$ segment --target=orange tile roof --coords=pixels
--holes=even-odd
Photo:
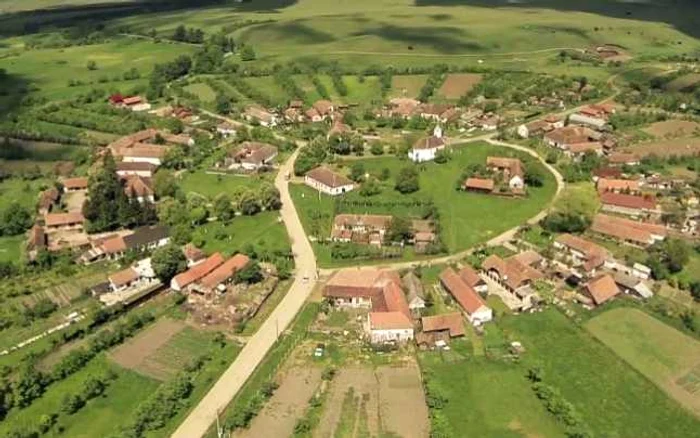
[[[468,285],[473,288],[481,284],[485,284],[485,282],[471,266],[465,265],[459,272],[460,278]]]
[[[612,275],[606,274],[595,278],[586,283],[584,287],[589,293],[596,305],[601,305],[621,292]]]
[[[130,267],[128,268],[117,272],[113,274],[108,277],[109,281],[116,287],[120,287],[128,284],[139,279],[140,277],[138,273]]]
[[[333,188],[341,187],[354,184],[353,182],[344,176],[340,174],[336,173],[325,167],[317,167],[308,172],[306,176],[323,184],[326,186]]]
[[[473,189],[493,191],[495,184],[494,180],[492,179],[476,178],[472,177],[467,179],[464,184],[464,189]]]
[[[411,321],[407,316],[400,312],[370,312],[369,315],[370,325],[373,330],[391,330],[412,329],[413,327]]]
[[[508,169],[511,175],[524,176],[524,172],[523,167],[521,160],[516,158],[500,157],[487,157],[487,167],[495,167],[499,169]]]
[[[175,276],[172,281],[182,288],[199,280],[211,272],[219,266],[224,263],[224,257],[218,252],[209,257],[203,262],[191,268],[186,271]]]
[[[422,328],[424,332],[449,330],[450,336],[453,337],[463,336],[465,334],[463,316],[458,313],[449,313],[451,314],[446,314],[422,317],[421,320]]]
[[[464,282],[458,274],[451,268],[446,268],[440,275],[440,280],[443,285],[465,311],[471,315],[486,305],[475,290]]]
[[[77,177],[73,178],[67,178],[61,181],[63,185],[66,189],[73,190],[87,189],[88,185],[88,178],[84,177]]]
[[[109,238],[103,241],[101,245],[102,250],[107,254],[113,254],[123,252],[127,250],[126,244],[122,236],[114,236],[116,237]]]
[[[82,213],[78,212],[71,212],[67,213],[50,213],[45,215],[45,226],[59,226],[66,225],[81,224],[85,222],[85,219]]]
[[[238,271],[242,269],[248,264],[250,260],[248,256],[241,254],[237,254],[232,257],[201,279],[200,285],[207,289],[212,289],[225,282],[231,279]]]
[[[656,202],[653,197],[643,196],[638,196],[634,195],[610,192],[605,192],[600,195],[600,197],[602,204],[633,209],[644,210],[655,210],[657,206]]]
[[[483,262],[482,267],[485,271],[495,270],[510,288],[514,290],[530,282],[543,278],[543,274],[518,260],[518,257],[511,257],[505,260],[496,255],[491,255]]]
[[[638,181],[619,179],[614,179],[600,178],[597,182],[597,188],[599,192],[612,191],[623,191],[621,190],[639,191],[639,183]]]
[[[152,182],[150,178],[143,177],[138,175],[129,175],[123,178],[125,182],[124,186],[124,190],[128,197],[133,194],[137,197],[143,198],[150,197],[154,195],[154,190]]]
[[[645,223],[623,218],[601,214],[597,214],[594,219],[591,228],[592,231],[619,239],[647,245],[652,243],[652,235],[662,236],[665,237],[667,233],[665,228],[660,225]]]
[[[372,303],[372,309],[376,312],[400,312],[410,318],[410,311],[404,294],[401,288],[401,279],[396,272],[376,269],[360,269],[350,268],[338,271],[325,285],[323,295],[327,297],[341,298],[360,297],[369,298]]]

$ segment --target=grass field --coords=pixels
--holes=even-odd
[[[186,194],[191,193],[199,194],[212,200],[219,194],[224,193],[230,195],[235,191],[242,189],[252,189],[258,187],[263,180],[271,181],[267,178],[254,176],[248,177],[232,175],[227,175],[209,174],[202,171],[198,171],[193,173],[185,173],[179,182],[182,189]]]
[[[550,437],[563,436],[563,430],[543,407],[530,388],[529,383],[525,377],[526,370],[520,366],[473,358],[456,361],[442,361],[440,353],[422,353],[420,357],[421,368],[430,385],[434,385],[448,400],[446,407],[440,411],[446,418],[455,436],[504,437]]]
[[[197,96],[201,100],[206,103],[214,102],[216,95],[214,91],[210,86],[204,83],[194,83],[184,87],[185,90]]]
[[[392,89],[390,93],[391,97],[396,97],[417,98],[421,89],[428,77],[428,75],[411,75],[407,76],[392,76]]]
[[[253,216],[243,216],[237,217],[227,226],[217,222],[210,223],[199,227],[194,231],[193,241],[197,243],[203,242],[202,248],[208,253],[219,251],[229,255],[243,250],[249,245],[253,245],[259,253],[280,251],[287,252],[290,247],[289,240],[284,226],[279,220],[279,214],[275,212],[263,212]]]
[[[616,308],[608,311],[588,321],[585,328],[634,368],[643,374],[680,403],[700,416],[700,346],[700,342],[655,319],[640,310],[628,308]]]
[[[18,236],[0,237],[0,261],[9,262],[16,262],[22,259],[25,237],[23,234]]]
[[[523,360],[525,365],[539,365],[542,369],[547,383],[558,388],[565,399],[572,403],[596,436],[637,437],[690,437],[695,435],[700,424],[692,415],[614,353],[588,333],[572,324],[565,316],[554,309],[537,314],[502,318],[499,324],[510,340],[520,341],[527,350]]]

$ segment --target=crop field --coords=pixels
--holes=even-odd
[[[615,435],[621,438],[642,436],[652,438],[661,438],[670,436],[687,437],[694,436],[700,424],[694,416],[650,381],[586,331],[576,326],[557,310],[552,309],[536,314],[501,318],[499,325],[511,340],[520,341],[526,350],[522,362],[526,368],[535,365],[541,367],[546,383],[558,389],[564,398],[572,404],[595,436]],[[675,359],[661,359],[673,365]],[[643,340],[642,336],[635,335],[631,338]],[[657,348],[652,345],[645,347],[653,351]],[[659,339],[655,334],[652,339]]]
[[[425,83],[429,75],[407,75],[397,76],[392,76],[392,89],[390,92],[391,97],[396,97],[417,98],[422,87]]]
[[[446,78],[442,85],[438,91],[438,95],[448,99],[457,99],[465,94],[481,81],[483,75],[475,74],[449,74]]]
[[[636,144],[625,148],[627,152],[632,152],[643,157],[652,154],[663,157],[667,157],[672,155],[683,156],[696,155],[700,150],[700,137],[681,137],[667,140],[658,140]]]
[[[696,132],[700,133],[700,123],[684,120],[667,120],[665,121],[657,122],[643,129],[643,131],[657,138],[663,138],[667,136],[677,137],[691,135]]]
[[[440,411],[447,421],[451,430],[467,436],[492,437],[554,437],[563,435],[562,429],[545,409],[529,387],[525,369],[516,365],[489,361],[485,359],[470,358],[455,361],[444,359],[437,353],[421,353],[420,358],[421,368],[430,388],[435,388],[448,400],[445,408]]]
[[[616,308],[608,311],[586,322],[586,329],[633,367],[647,377],[680,403],[700,417],[700,342],[684,334],[637,309],[625,308]]]

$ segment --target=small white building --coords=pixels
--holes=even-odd
[[[408,317],[400,312],[370,312],[367,321],[371,344],[382,344],[391,342],[404,343],[414,339],[414,332],[413,325]]]
[[[585,126],[599,130],[603,129],[607,124],[607,120],[595,117],[594,117],[579,113],[576,113],[569,116],[569,123],[574,125],[578,125]]]
[[[340,195],[352,191],[355,187],[353,182],[344,176],[336,173],[325,167],[317,167],[306,174],[304,180],[305,184],[323,193],[333,196]]]
[[[635,277],[643,280],[647,280],[651,277],[652,271],[649,267],[639,263],[634,263],[631,274]]]
[[[434,129],[433,136],[420,139],[416,142],[408,153],[408,157],[414,162],[420,163],[421,162],[433,161],[436,157],[438,152],[445,149],[446,145],[440,125],[438,125]]]
[[[224,137],[228,137],[231,136],[236,135],[237,131],[235,126],[232,124],[228,122],[224,122],[220,124],[216,127],[217,133],[218,133]]]

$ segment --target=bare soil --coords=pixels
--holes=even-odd
[[[377,379],[372,369],[368,368],[345,368],[340,370],[334,379],[331,386],[320,423],[314,434],[314,438],[334,438],[343,413],[343,403],[346,395],[351,388],[358,397],[366,399],[367,428],[372,436],[377,436],[379,427],[378,402],[378,390]],[[359,402],[355,409],[360,411]]]
[[[253,420],[249,429],[238,431],[233,437],[240,438],[279,437],[287,437],[292,436],[296,423],[303,415],[308,406],[309,401],[316,391],[321,381],[321,368],[307,368],[303,369],[295,368],[289,370],[281,379],[280,385],[270,400],[266,403],[264,408]]]
[[[161,319],[152,326],[139,334],[129,341],[113,350],[109,355],[112,360],[119,365],[137,372],[146,376],[162,380],[170,376],[172,370],[158,369],[150,366],[148,359],[186,326],[183,322],[166,319]]]
[[[631,152],[643,157],[654,154],[663,157],[673,155],[683,156],[694,155],[700,152],[700,138],[694,137],[683,137],[670,140],[654,141],[635,145],[625,148],[626,152]]]
[[[700,130],[700,123],[684,120],[668,120],[664,121],[658,122],[652,124],[646,128],[643,129],[643,131],[658,138],[664,138],[668,136],[672,136],[676,137],[692,135],[695,131]]]
[[[76,191],[63,194],[63,201],[65,205],[66,210],[70,212],[73,211],[82,211],[82,207],[86,199],[87,191]]]
[[[403,438],[424,438],[429,436],[429,427],[428,410],[425,399],[419,369],[416,364],[403,367],[380,367],[376,372],[379,381],[380,409],[382,429],[395,434]]]
[[[393,76],[392,81],[392,89],[390,93],[391,97],[397,97],[416,98],[427,79],[428,75],[415,75],[405,76]]]
[[[477,84],[482,80],[482,75],[478,74],[449,74],[437,93],[449,99],[458,99],[473,88]]]

